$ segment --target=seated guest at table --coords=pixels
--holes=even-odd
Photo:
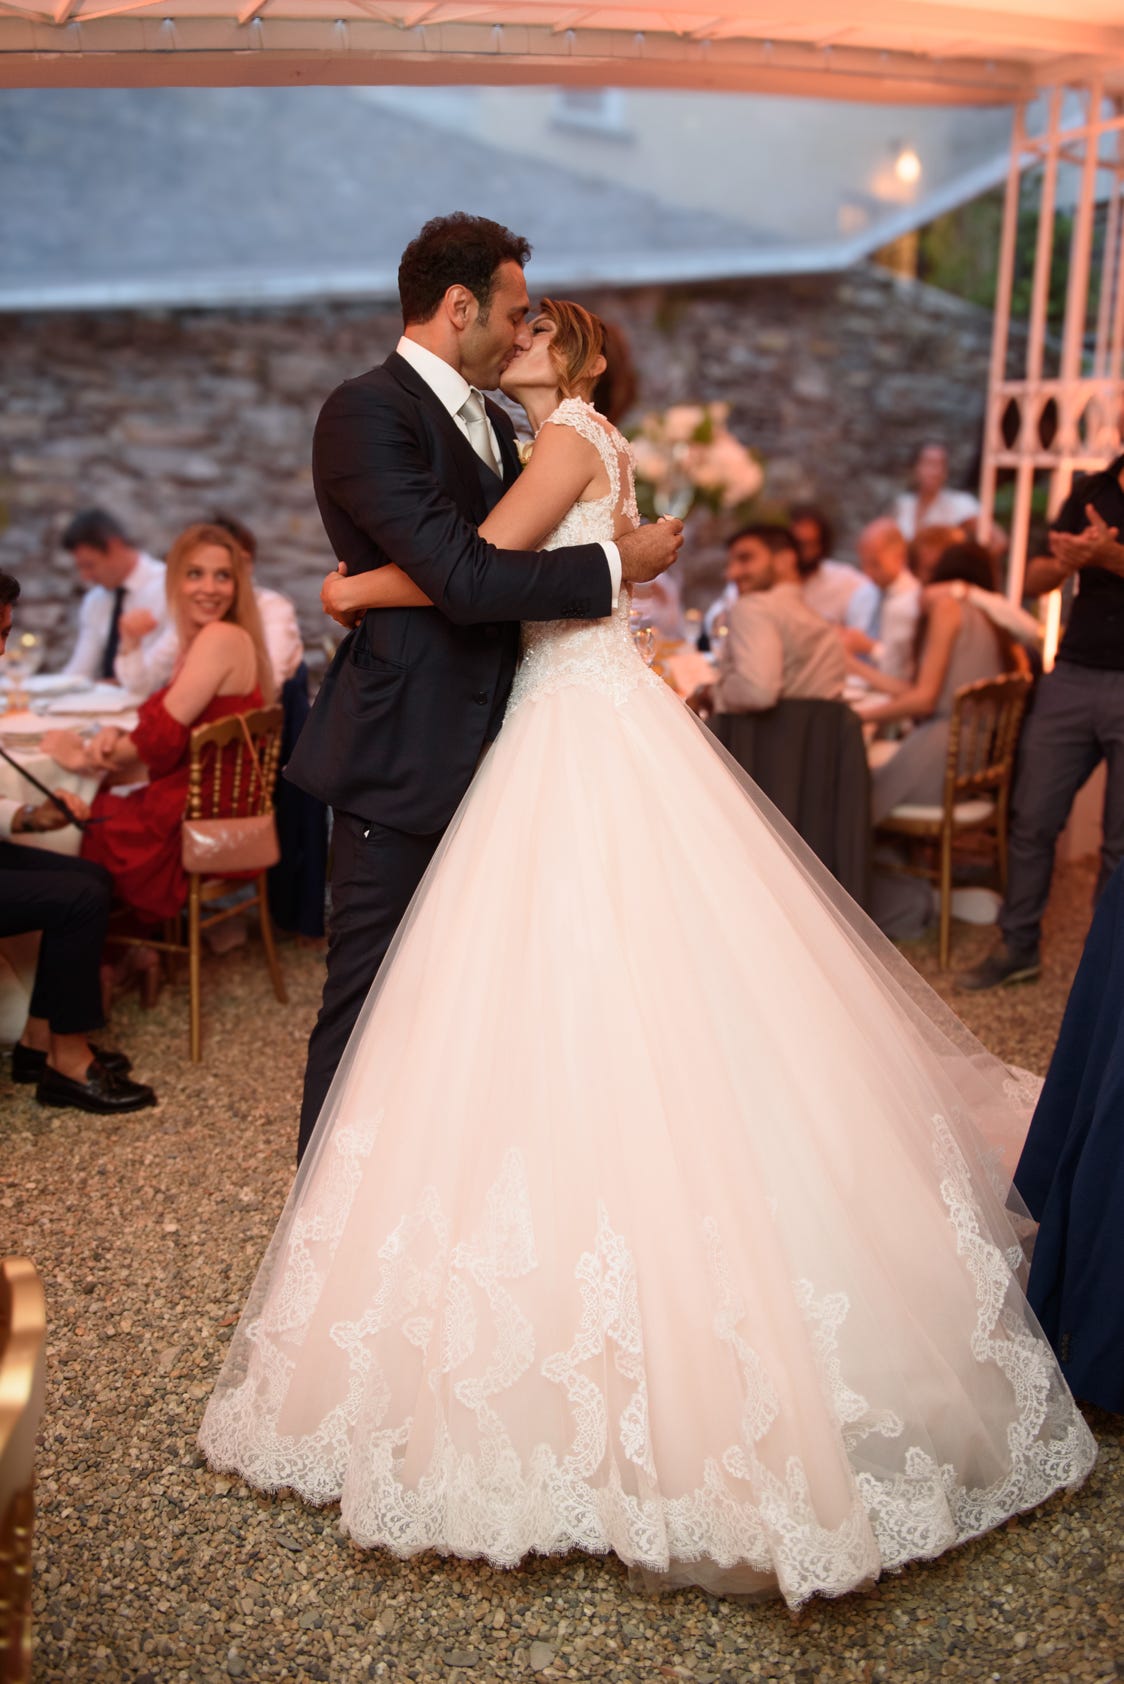
[[[168,683],[180,651],[177,627],[169,622],[161,632],[154,617],[140,608],[121,617],[120,640],[115,667],[116,680],[135,695],[146,696]],[[303,644],[294,606],[289,597],[255,582],[253,588],[277,691],[296,674],[304,658]],[[239,543],[252,579],[258,544],[254,532],[233,516],[217,512],[206,523],[223,528]]]
[[[919,631],[915,678],[911,681],[896,679],[858,662],[854,663],[872,688],[887,693],[887,701],[863,712],[864,721],[882,723],[911,721],[915,727],[886,762],[874,768],[872,775],[872,809],[875,825],[900,803],[934,804],[942,800],[950,720],[955,692],[965,684],[999,676],[1014,666],[1009,637],[964,595],[934,591]],[[966,541],[948,548],[935,569],[933,586],[955,582],[983,590],[991,583],[991,558],[979,545]]]
[[[970,535],[963,527],[947,525],[932,525],[924,528],[909,541],[907,546],[908,564],[910,570],[923,586],[930,583],[934,570],[942,555],[952,544],[964,541]]]
[[[92,863],[9,840],[55,830],[88,818],[88,808],[70,792],[28,803],[0,797],[0,936],[42,933],[28,1018],[12,1056],[12,1078],[18,1084],[34,1084],[39,1103],[103,1114],[134,1111],[157,1103],[153,1089],[129,1078],[130,1063],[122,1054],[102,1050],[89,1037],[104,1025],[98,972],[111,903],[111,880],[103,869]],[[20,588],[15,578],[0,572],[0,655],[4,650]]]
[[[877,587],[855,567],[831,559],[833,536],[831,526],[823,512],[815,505],[801,505],[792,510],[789,526],[797,545],[799,575],[806,605],[830,624],[857,628],[873,638],[876,634],[880,601]]]
[[[103,864],[111,874],[117,895],[144,920],[155,921],[175,915],[185,903],[188,882],[181,863],[181,823],[187,790],[189,738],[193,727],[253,709],[274,698],[275,688],[247,566],[239,544],[224,528],[202,524],[189,527],[173,544],[167,563],[168,607],[179,631],[181,653],[170,684],[144,701],[137,726],[130,734],[109,726],[87,747],[71,732],[47,733],[43,746],[63,764],[87,771],[100,769],[127,780],[147,772],[149,781],[124,795],[105,788],[95,799],[92,816],[97,822],[83,836],[83,856]]]
[[[113,680],[123,618],[136,612],[144,615],[150,633],[162,630],[166,615],[164,564],[138,549],[127,537],[121,524],[110,514],[97,508],[75,514],[62,535],[62,547],[71,553],[81,580],[89,586],[80,608],[78,637],[64,671],[67,675],[92,680]]]
[[[799,579],[795,540],[788,528],[759,523],[742,528],[728,542],[726,575],[739,594],[727,614],[727,635],[719,641],[717,678],[711,693],[697,691],[691,705],[704,712],[740,713],[767,710],[783,699],[799,697],[830,699],[841,697],[846,671],[845,657],[834,630],[804,603]]]
[[[854,628],[845,628],[840,635],[849,654],[861,657],[886,676],[904,682],[913,675],[916,632],[921,610],[920,584],[909,569],[906,540],[892,521],[880,517],[863,529],[857,544],[862,570],[878,589],[880,596],[877,624],[873,635]]]

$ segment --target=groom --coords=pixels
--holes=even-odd
[[[340,645],[285,774],[334,809],[331,925],[323,999],[308,1051],[298,1149],[302,1157],[352,1029],[392,937],[488,744],[500,729],[517,659],[519,621],[600,618],[612,613],[623,581],[649,581],[670,566],[682,542],[680,521],[644,527],[618,541],[540,552],[498,551],[476,531],[519,472],[512,421],[479,390],[494,387],[513,356],[530,347],[524,266],[531,252],[527,241],[488,219],[460,213],[430,220],[403,253],[398,279],[405,334],[385,364],[337,387],[320,412],[313,443],[313,483],[330,546],[352,575],[393,561],[432,599],[433,609],[390,609],[368,614]]]

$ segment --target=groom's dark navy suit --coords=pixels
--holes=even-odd
[[[352,1028],[396,928],[473,774],[482,750],[499,731],[518,656],[518,621],[602,617],[611,611],[611,574],[601,545],[542,552],[497,551],[475,531],[520,471],[510,419],[496,405],[487,405],[505,470],[502,482],[484,463],[436,395],[411,365],[395,352],[384,365],[335,389],[320,413],[313,444],[314,485],[329,543],[352,574],[394,562],[431,598],[434,608],[371,611],[340,645],[286,771],[292,782],[333,806],[335,819],[328,967],[321,1010],[310,1041],[299,1143],[303,1154]]]

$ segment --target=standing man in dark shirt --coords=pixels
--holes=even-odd
[[[1051,555],[1033,559],[1027,571],[1026,594],[1036,596],[1055,589],[1076,574],[1077,591],[1053,671],[1041,681],[1023,735],[1013,795],[1006,898],[998,919],[1004,943],[979,966],[959,978],[959,987],[977,990],[1038,977],[1041,920],[1049,894],[1056,844],[1079,790],[1103,758],[1107,764],[1101,866],[1097,887],[1098,896],[1124,854],[1124,541],[1124,458],[1121,454],[1105,471],[1079,478],[1050,530]]]

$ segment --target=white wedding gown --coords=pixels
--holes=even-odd
[[[1004,1198],[1029,1115],[1025,1095],[858,912],[632,646],[625,598],[606,621],[529,625],[504,728],[479,770],[410,909],[358,1023],[206,1413],[199,1441],[211,1465],[340,1509],[352,1539],[404,1555],[431,1549],[512,1566],[529,1552],[613,1551],[656,1584],[695,1582],[723,1591],[839,1594],[914,1558],[931,1557],[1084,1478],[1096,1450],[1015,1279],[1022,1253]],[[550,540],[558,545],[611,537],[618,509],[635,509],[626,443],[572,399],[553,417],[596,442],[611,476],[610,497],[573,508]]]

